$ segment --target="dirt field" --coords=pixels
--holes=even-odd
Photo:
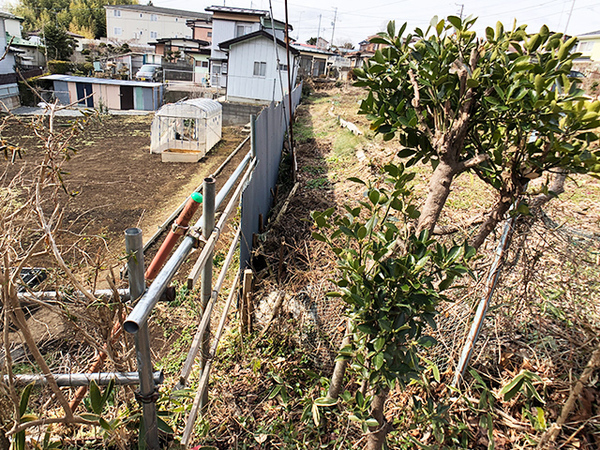
[[[246,136],[239,128],[230,127],[223,130],[223,139],[207,156],[197,163],[162,163],[160,155],[149,153],[152,115],[144,116],[109,116],[88,124],[72,146],[77,152],[66,165],[66,173],[63,177],[68,191],[74,195],[68,200],[63,225],[68,231],[101,237],[107,242],[113,258],[118,258],[124,249],[123,231],[129,227],[138,226],[142,228],[145,240],[151,236],[157,228],[196,187],[202,184],[203,179],[212,173]],[[32,166],[41,154],[41,141],[34,133],[30,118],[10,119],[1,134],[6,140],[25,149],[22,160],[17,160],[12,170],[25,166]],[[243,148],[232,163],[232,170],[247,151]],[[68,119],[61,118],[59,123],[66,124]],[[226,178],[228,170],[219,178]]]

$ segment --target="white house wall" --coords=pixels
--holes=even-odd
[[[14,57],[12,53],[7,53],[4,58],[5,59],[0,60],[0,74],[5,74],[14,73],[14,69],[15,61]],[[5,19],[0,18],[0,54],[4,54],[7,44],[6,38]]]
[[[226,87],[228,74],[223,74],[223,66],[217,61],[218,71],[215,70],[214,60],[221,60],[226,63],[227,58],[227,54],[223,51],[219,49],[219,44],[236,37],[236,29],[237,25],[243,25],[250,28],[248,33],[260,30],[260,22],[246,22],[229,20],[217,19],[213,18],[213,24],[211,48],[211,55],[210,57],[213,62],[210,67],[211,85],[217,87]]]
[[[151,13],[139,10],[123,9],[116,7],[106,7],[107,35],[108,39],[130,42],[131,43],[146,43],[161,38],[174,38],[178,37],[192,39],[192,29],[186,25],[186,19],[192,19],[192,17],[186,17],[179,15],[170,15],[158,13]],[[152,21],[150,16],[156,16],[157,20]],[[121,29],[121,34],[116,34],[116,29]],[[115,16],[115,11],[118,11],[119,16]]]
[[[229,100],[244,101],[258,101],[263,102],[280,101],[282,97],[281,83],[283,86],[283,93],[288,93],[287,71],[277,72],[277,58],[273,41],[264,37],[235,44],[230,48],[227,96]],[[254,76],[254,62],[266,62],[265,77]],[[279,54],[280,64],[287,65],[287,56],[284,48],[277,46]]]

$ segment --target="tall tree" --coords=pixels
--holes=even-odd
[[[389,140],[398,135],[402,148],[400,156],[409,158],[408,165],[420,162],[431,163],[433,171],[426,200],[417,229],[433,231],[449,194],[453,179],[460,173],[471,170],[498,192],[497,204],[489,213],[472,244],[478,248],[517,198],[523,194],[528,180],[550,170],[585,172],[597,166],[598,150],[590,150],[589,143],[598,137],[591,131],[600,126],[598,118],[599,102],[589,102],[578,87],[578,80],[569,77],[573,61],[579,54],[571,52],[576,43],[575,37],[567,40],[559,33],[552,33],[544,25],[537,34],[527,35],[525,26],[514,27],[509,32],[498,22],[496,29],[486,28],[486,39],[480,39],[470,29],[476,20],[450,16],[447,20],[434,19],[426,31],[417,28],[414,33],[403,36],[406,24],[397,33],[393,22],[371,42],[385,44],[386,48],[378,50],[363,70],[357,70],[358,85],[368,87],[369,93],[360,110],[372,120],[372,128]]]
[[[65,30],[52,23],[47,23],[43,29],[43,33],[46,45],[47,54],[49,59],[59,60],[64,61],[69,59],[73,53],[76,47],[76,42]]]
[[[46,24],[51,22],[63,28],[94,38],[106,37],[106,12],[103,6],[119,4],[137,4],[138,0],[21,0],[12,8],[12,12],[24,18],[23,26],[26,31],[34,31],[43,29]]]

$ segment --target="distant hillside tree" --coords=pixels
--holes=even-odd
[[[306,42],[306,44],[311,45],[316,45],[317,43],[317,39],[316,37],[313,37],[309,38]]]
[[[23,26],[25,31],[34,31],[43,29],[47,23],[52,23],[62,28],[67,29],[85,36],[95,38],[106,37],[106,12],[103,6],[119,4],[138,4],[137,0],[21,0],[11,9],[13,13],[24,18]]]
[[[52,23],[47,23],[43,29],[43,34],[46,44],[48,58],[62,61],[69,60],[76,47],[76,41],[68,34],[66,30]]]

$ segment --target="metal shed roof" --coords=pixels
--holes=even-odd
[[[203,98],[199,98],[195,99],[191,99],[180,102],[167,104],[163,106],[157,111],[156,115],[159,116],[180,117],[191,118],[195,116],[209,116],[217,115],[222,113],[222,105],[218,102],[214,100]]]
[[[103,84],[110,85],[131,86],[138,87],[158,87],[162,85],[162,83],[137,81],[121,80],[87,77],[54,74],[42,77],[40,79],[48,80],[81,83]]]

